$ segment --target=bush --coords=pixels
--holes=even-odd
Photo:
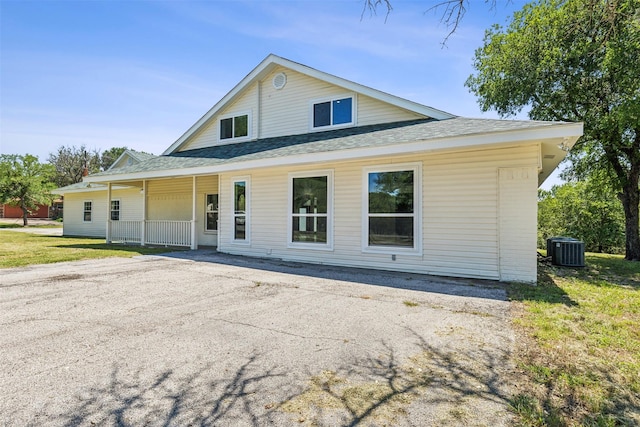
[[[538,248],[546,248],[546,238],[554,236],[568,236],[582,240],[585,244],[585,248],[587,252],[623,253],[625,244],[624,225],[624,213],[622,207],[613,190],[604,186],[596,184],[592,181],[588,180],[575,183],[569,183],[559,186],[555,186],[549,191],[539,190],[538,205]]]

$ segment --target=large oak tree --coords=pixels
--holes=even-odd
[[[640,192],[640,0],[541,0],[527,5],[520,11],[515,13],[508,27],[495,26],[487,30],[483,45],[476,51],[474,65],[476,73],[468,78],[466,85],[478,96],[482,111],[494,109],[502,116],[512,116],[527,106],[530,118],[540,120],[584,121],[584,134],[570,154],[572,164],[569,173],[578,178],[585,178],[595,171],[608,173],[612,187],[616,188],[625,213],[626,259],[640,260],[639,210]]]

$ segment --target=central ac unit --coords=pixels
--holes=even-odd
[[[573,238],[565,237],[553,237],[548,239],[547,240],[547,256],[550,256],[553,264],[561,266],[580,267],[585,267],[585,247],[583,242]]]

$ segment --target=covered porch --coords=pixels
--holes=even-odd
[[[168,246],[187,247],[194,250],[201,246],[218,246],[218,196],[219,192],[217,175],[194,176],[119,182],[105,182],[106,190],[106,206],[108,210],[106,217],[106,242],[160,246]],[[124,186],[130,188],[129,194],[134,194],[135,198],[121,196],[118,191],[113,189]]]

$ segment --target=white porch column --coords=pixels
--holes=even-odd
[[[112,186],[111,182],[108,182],[107,187],[107,210],[106,233],[106,243],[109,244],[111,243],[111,204],[112,190]]]
[[[196,195],[196,176],[192,176],[192,208],[191,231],[191,249],[193,250],[197,249],[196,220],[196,210],[197,206]]]
[[[143,179],[142,194],[142,211],[141,234],[141,246],[145,246],[146,240],[146,208],[147,202],[146,204],[147,199],[146,194],[147,196],[147,181]]]

